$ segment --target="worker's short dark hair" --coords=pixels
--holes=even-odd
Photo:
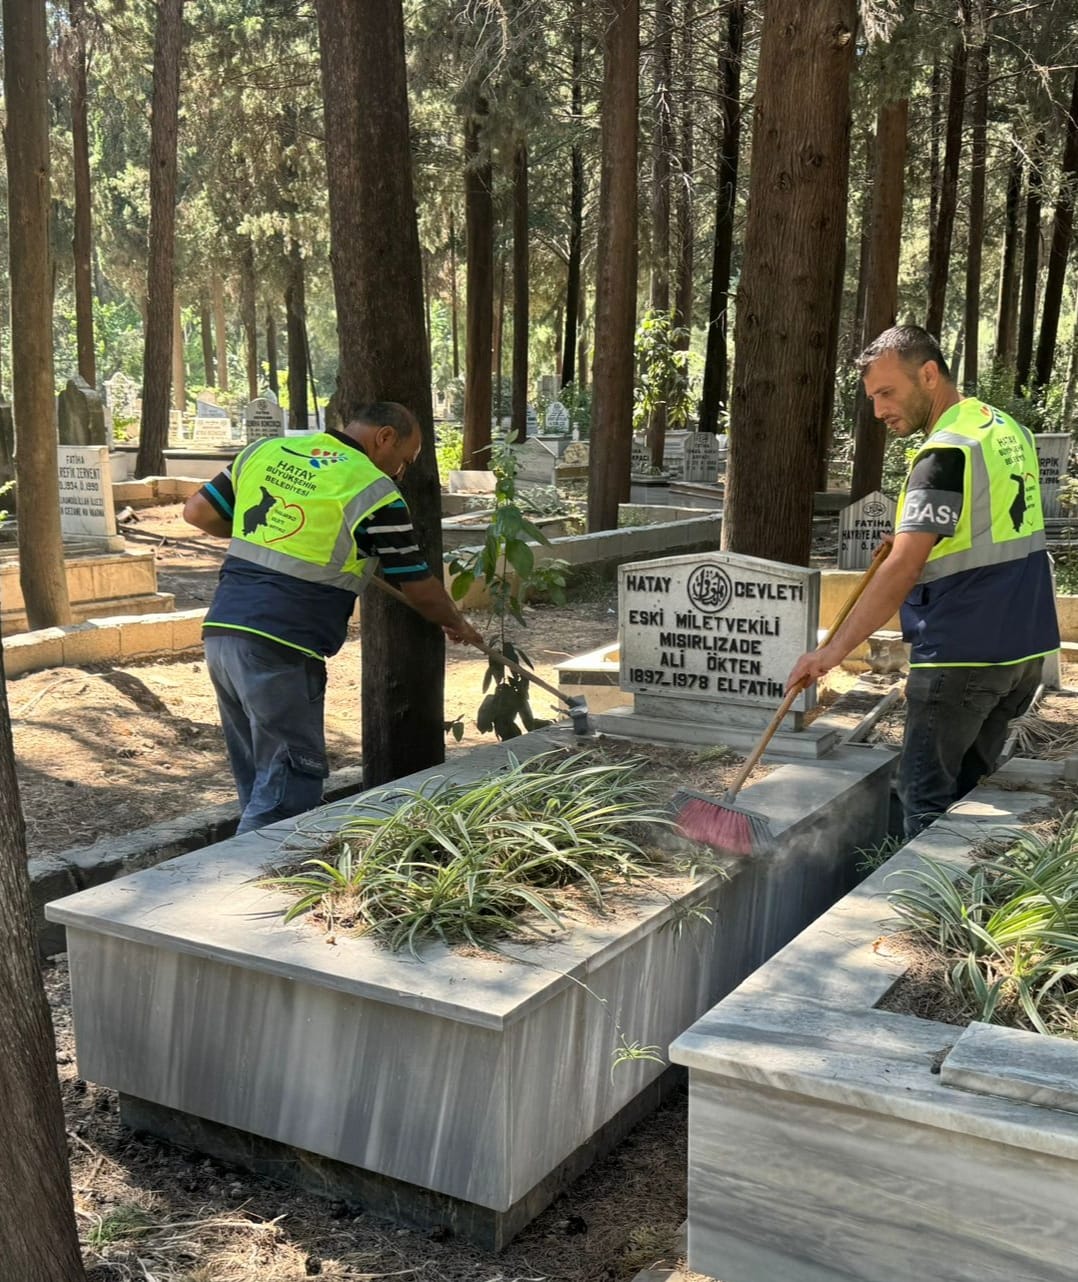
[[[388,426],[392,428],[398,441],[409,439],[419,426],[414,414],[401,403],[380,401],[371,403],[357,402],[350,407],[344,421],[346,426],[355,422],[377,427]]]
[[[950,371],[937,340],[924,328],[914,325],[898,325],[885,330],[862,351],[855,361],[856,368],[861,373],[887,351],[894,351],[905,364],[918,367],[929,361],[935,361],[941,375],[946,379],[950,379]]]

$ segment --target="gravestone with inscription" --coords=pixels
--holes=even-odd
[[[870,564],[876,549],[884,536],[893,533],[895,524],[896,501],[878,491],[867,495],[841,511],[839,525],[838,568],[844,570],[866,569]]]
[[[716,436],[710,432],[693,432],[686,438],[683,449],[683,480],[690,483],[713,484],[717,482],[720,463],[720,448]]]
[[[663,450],[663,471],[667,473],[670,480],[685,480],[684,474],[685,458],[685,446],[688,439],[699,434],[678,430],[668,430],[665,434]]]
[[[57,398],[58,439],[61,444],[105,446],[108,442],[103,403],[96,390],[90,387],[81,376],[76,375],[68,380],[64,389]]]
[[[640,476],[650,476],[652,466],[650,454],[647,444],[643,437],[634,436],[631,445],[631,473]]]
[[[1046,517],[1057,517],[1062,515],[1059,500],[1061,480],[1066,474],[1073,439],[1069,433],[1037,433],[1034,437],[1039,463],[1039,475],[1043,512]]]
[[[531,436],[522,444],[511,447],[518,464],[517,481],[548,486],[555,483],[555,469],[558,459],[556,449],[541,438]]]
[[[234,443],[232,424],[229,418],[199,416],[194,419],[189,434],[189,442],[192,447],[206,449],[217,449]]]
[[[570,418],[568,410],[565,405],[558,401],[552,401],[547,408],[544,417],[544,424],[545,432],[550,435],[564,435],[570,431]]]
[[[104,383],[106,401],[115,416],[127,419],[138,418],[140,411],[139,385],[120,370]]]
[[[785,695],[785,680],[798,657],[817,644],[820,574],[816,570],[723,552],[710,552],[625,565],[619,569],[619,637],[620,689],[634,694],[634,711],[611,714],[610,731],[685,743],[722,743],[737,749],[751,746]],[[777,750],[791,755],[818,756],[835,744],[835,732],[805,728],[805,713],[816,706],[815,685],[799,695],[776,740]]]
[[[219,406],[213,401],[204,396],[196,399],[196,418],[210,419],[208,418],[228,419],[230,416],[227,410]]]
[[[249,443],[255,440],[284,435],[283,416],[280,407],[264,398],[256,398],[248,403],[244,411],[245,440]]]
[[[108,450],[106,446],[76,446],[60,444],[58,448],[58,480],[62,537],[67,540],[100,542],[101,550],[122,550],[124,540],[117,533],[114,508],[111,499],[111,478],[109,473]]]

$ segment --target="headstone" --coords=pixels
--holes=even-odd
[[[539,381],[539,395],[546,400],[552,400],[557,394],[558,389],[557,384],[557,379],[555,375],[541,375]]]
[[[561,456],[561,463],[568,466],[587,466],[589,462],[590,452],[588,444],[580,442],[569,442]]]
[[[195,447],[215,449],[225,445],[234,444],[234,438],[231,421],[217,417],[196,417],[193,421],[189,435],[190,444]]]
[[[720,449],[716,436],[709,432],[693,432],[685,440],[683,454],[683,480],[690,483],[715,484],[718,478],[720,459]]]
[[[530,436],[523,444],[512,447],[518,465],[517,480],[522,482],[549,486],[554,484],[557,459],[557,452],[538,437]]]
[[[219,406],[215,402],[205,396],[196,399],[196,418],[222,418],[226,419],[230,417],[228,411]]]
[[[284,435],[283,417],[280,407],[263,398],[256,398],[248,403],[244,411],[244,419],[245,439],[249,443],[255,440]]]
[[[102,401],[95,389],[91,387],[77,374],[69,380],[57,399],[58,437],[60,444],[106,446],[108,442]]]
[[[137,418],[139,413],[139,386],[121,370],[104,383],[107,404],[118,418]]]
[[[631,448],[631,470],[633,474],[645,476],[650,475],[652,466],[650,453],[646,441],[641,437],[633,436]]]
[[[171,448],[183,448],[190,444],[192,431],[191,422],[180,410],[172,409],[169,413],[168,442]]]
[[[88,538],[115,539],[117,535],[114,510],[112,502],[107,448],[103,446],[76,446],[61,444],[58,448],[58,466],[61,530],[63,538]]]
[[[682,726],[763,727],[784,697],[786,679],[798,656],[816,645],[820,572],[721,551],[623,565],[619,571],[620,689],[635,694],[635,714]],[[816,705],[815,686],[799,695],[793,706],[798,715]]]
[[[1071,433],[1036,433],[1034,439],[1039,461],[1039,475],[1043,512],[1046,517],[1057,517],[1061,515],[1060,500],[1060,482],[1066,474],[1072,442]]]
[[[526,407],[526,434],[532,436],[538,434],[538,418],[536,409],[533,404],[528,403]]]
[[[458,470],[449,470],[448,479],[448,489],[451,494],[494,494],[496,479],[494,473],[488,470]]]
[[[870,565],[876,549],[884,535],[894,533],[897,502],[879,491],[870,494],[841,510],[839,527],[838,569],[843,570],[865,569]]]
[[[685,447],[688,437],[699,435],[681,430],[669,430],[665,433],[662,468],[671,480],[684,480]]]
[[[558,435],[569,433],[570,428],[570,418],[568,410],[564,404],[555,400],[548,405],[544,417],[544,427],[547,434]]]

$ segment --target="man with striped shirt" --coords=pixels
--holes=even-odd
[[[352,407],[343,430],[256,441],[185,503],[184,517],[193,526],[231,541],[204,625],[204,646],[242,809],[239,833],[299,814],[319,804],[327,770],[324,735],[325,659],[341,649],[354,604],[376,565],[420,613],[458,643],[482,644],[481,636],[462,615],[420,553],[408,509],[396,484],[422,448],[420,430],[412,413],[398,403],[384,402]]]

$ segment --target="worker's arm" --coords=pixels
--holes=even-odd
[[[483,637],[468,621],[457,607],[441,583],[432,575],[425,578],[403,583],[399,587],[410,604],[428,621],[442,627],[449,639],[455,642],[483,647]]]
[[[853,650],[892,617],[918,580],[938,537],[935,533],[916,532],[895,534],[890,553],[849,615],[825,645],[802,656],[791,671],[787,683],[787,690],[800,683],[809,684],[817,680],[837,665]]]
[[[214,536],[225,538],[232,537],[232,523],[220,514],[217,510],[199,491],[189,497],[184,504],[183,515],[185,521],[195,527]]]

